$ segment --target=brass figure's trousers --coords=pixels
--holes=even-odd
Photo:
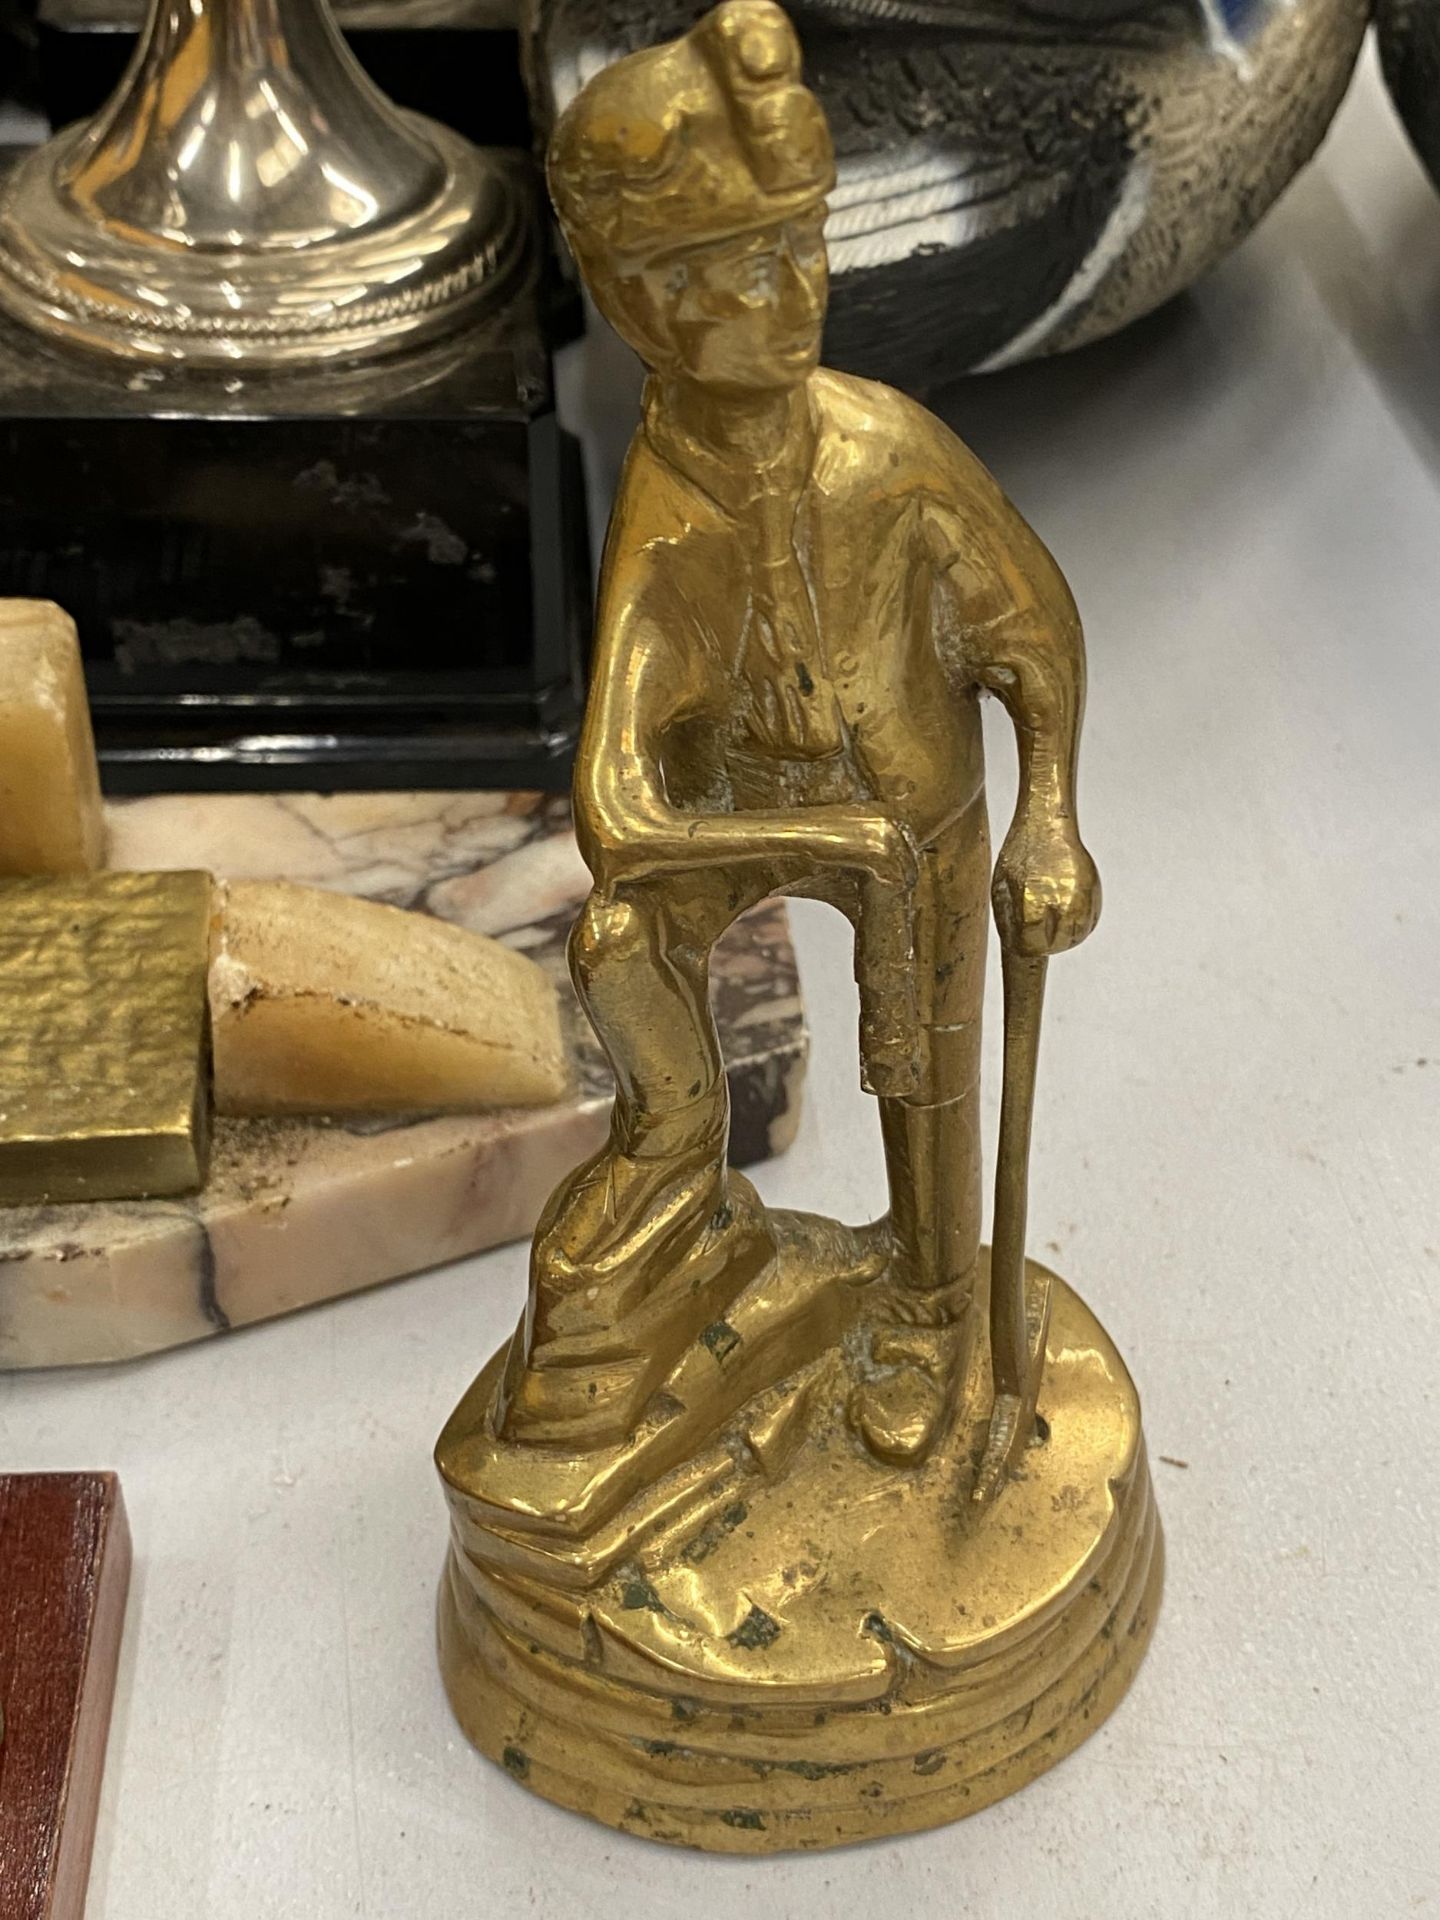
[[[771,892],[803,893],[835,904],[857,927],[857,974],[863,974],[868,926],[853,885],[830,877],[797,888],[754,868],[701,867],[593,893],[573,930],[569,957],[577,991],[611,1062],[618,1086],[611,1150],[635,1161],[723,1159],[729,1114],[723,1065],[708,996],[709,956],[715,942],[740,913]],[[911,906],[918,1019],[913,1036],[919,1087],[906,1097],[880,1099],[895,1245],[895,1277],[902,1291],[953,1288],[963,1295],[973,1276],[980,1234],[979,1045],[989,908],[990,854],[982,793],[920,853],[920,871]]]

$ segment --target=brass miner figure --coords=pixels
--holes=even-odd
[[[1134,1389],[1112,1344],[1078,1297],[1023,1254],[1025,1171],[1043,967],[1093,927],[1100,886],[1075,824],[1074,777],[1084,675],[1079,621],[1058,568],[977,462],[937,421],[898,393],[817,367],[828,274],[821,222],[833,175],[829,137],[786,16],[768,0],[726,0],[681,40],[625,58],[596,77],[560,121],[550,151],[551,192],[596,302],[652,369],[605,553],[594,682],[575,782],[578,830],[596,885],[572,938],[572,973],[619,1082],[609,1146],[561,1185],[536,1232],[526,1318],[453,1414],[437,1448],[454,1526],[440,1615],[441,1661],[453,1704],[470,1738],[540,1793],[629,1831],[710,1848],[755,1852],[830,1844],[952,1820],[1023,1784],[1077,1744],[1121,1697],[1143,1653],[1158,1599],[1162,1559]],[[726,1088],[707,1000],[708,954],[737,915],[771,892],[829,900],[854,924],[865,1084],[878,1096],[892,1207],[868,1228],[766,1209],[726,1161]],[[993,1253],[981,1248],[977,1085],[987,897],[993,897],[1006,970],[1005,1074]],[[988,690],[1008,707],[1020,743],[1021,797],[991,882],[977,698]]]

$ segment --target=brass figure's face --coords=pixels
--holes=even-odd
[[[818,366],[828,289],[828,263],[823,235],[824,205],[819,204],[783,224],[696,247],[651,263],[644,272],[650,310],[648,332],[667,363],[667,370],[719,392],[740,396],[792,387],[804,381]]]

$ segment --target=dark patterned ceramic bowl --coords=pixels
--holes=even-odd
[[[798,0],[790,7],[805,44],[808,76],[825,102],[835,138],[840,178],[829,221],[834,287],[827,354],[833,363],[909,387],[1078,345],[1117,329],[1186,287],[1252,227],[1317,146],[1345,89],[1365,30],[1368,0],[918,0]],[[527,39],[539,120],[546,123],[596,69],[621,53],[684,29],[705,7],[698,0],[533,0]]]
[[[1436,183],[1440,188],[1440,0],[1381,0],[1377,21],[1382,64],[1386,82],[1415,147]]]

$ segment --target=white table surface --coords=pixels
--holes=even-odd
[[[428,1450],[447,1412],[520,1309],[526,1253],[518,1247],[266,1327],[130,1366],[0,1381],[0,1460],[8,1469],[110,1466],[120,1470],[138,1549],[89,1906],[91,1920],[490,1916],[905,1916],[921,1911],[1064,1920],[1406,1915],[1440,1910],[1434,1390],[1440,1239],[1440,212],[1367,64],[1323,155],[1254,238],[1187,303],[1092,355],[964,387],[945,408],[1058,552],[1086,616],[1093,665],[1082,813],[1108,889],[1100,933],[1053,969],[1035,1160],[1031,1239],[1101,1310],[1141,1384],[1169,1543],[1169,1586],[1153,1648],[1123,1708],[1078,1754],[1021,1795],[947,1831],[812,1858],[724,1862],[647,1846],[548,1808],[470,1750],[451,1722],[434,1665],[431,1614],[446,1521]],[[811,1094],[798,1145],[759,1177],[767,1199],[858,1216],[883,1204],[874,1114],[858,1089],[845,933],[822,908],[794,915],[814,1033]]]

